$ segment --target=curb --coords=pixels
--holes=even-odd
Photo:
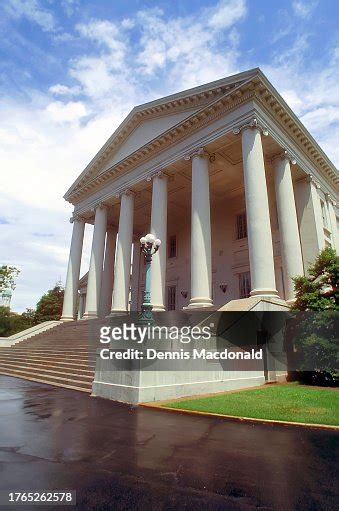
[[[298,422],[284,421],[269,419],[254,418],[221,414],[211,412],[207,412],[188,410],[177,408],[172,408],[160,405],[154,404],[144,403],[140,403],[139,406],[146,408],[155,409],[161,411],[184,414],[196,416],[210,417],[224,419],[241,422],[252,423],[271,424],[276,425],[302,427],[309,428],[329,430],[335,431],[339,431],[339,426],[319,424],[306,423]]]

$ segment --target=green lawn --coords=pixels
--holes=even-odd
[[[322,388],[289,383],[291,384],[278,385],[272,384],[259,389],[247,390],[236,392],[220,394],[214,396],[182,400],[163,404],[163,406],[179,409],[200,411],[253,418],[258,418],[297,422],[333,425],[339,425],[339,407],[338,390],[331,388]]]

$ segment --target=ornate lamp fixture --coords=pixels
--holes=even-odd
[[[141,250],[144,255],[145,263],[146,267],[145,280],[145,286],[142,306],[141,307],[141,313],[139,319],[140,323],[148,324],[153,323],[152,309],[150,293],[150,271],[152,259],[152,256],[158,251],[161,244],[161,240],[156,238],[153,234],[150,233],[145,236],[140,238]]]

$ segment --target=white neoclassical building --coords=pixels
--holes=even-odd
[[[64,300],[63,320],[71,320],[76,317],[89,318],[140,309],[145,275],[144,264],[140,257],[139,238],[150,231],[162,240],[160,250],[153,258],[151,277],[151,300],[155,310],[209,307],[228,309],[248,309],[259,300],[282,306],[293,299],[292,276],[306,272],[309,264],[324,246],[338,247],[338,171],[293,112],[259,69],[254,69],[135,107],[103,146],[66,193],[65,199],[74,205],[72,237]],[[79,281],[85,223],[94,224],[89,272]]]

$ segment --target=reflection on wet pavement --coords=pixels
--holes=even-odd
[[[0,441],[0,490],[77,489],[77,509],[123,510],[240,510],[336,510],[335,477],[335,452],[338,436],[336,432],[292,427],[238,423],[215,418],[195,417],[133,407],[91,397],[86,394],[0,375],[1,436]]]

